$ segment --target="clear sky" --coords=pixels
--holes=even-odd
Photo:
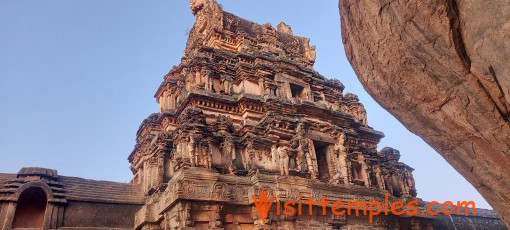
[[[173,66],[179,64],[187,39],[187,31],[193,26],[194,18],[189,9],[187,0],[153,0],[149,1],[115,0],[55,0],[51,1],[25,0],[0,0],[0,172],[15,173],[23,166],[36,166],[57,169],[59,174],[94,179],[128,182],[132,177],[127,159],[135,143],[135,134],[142,120],[151,113],[159,111],[153,96],[163,77]],[[474,200],[478,207],[490,208],[477,191],[438,154],[418,137],[408,131],[394,118],[377,104],[363,89],[345,56],[341,40],[338,0],[305,1],[287,0],[219,0],[225,10],[261,24],[269,22],[275,27],[281,20],[292,26],[294,34],[311,38],[311,43],[317,45],[317,61],[314,68],[324,76],[341,80],[346,87],[345,92],[357,93],[367,109],[369,125],[386,134],[379,147],[390,146],[402,151],[401,161],[415,168],[414,176],[417,184],[418,196],[424,199],[441,201]]]

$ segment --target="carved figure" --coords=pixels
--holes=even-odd
[[[271,148],[271,157],[272,161],[276,166],[278,163],[278,149],[276,145],[277,144],[273,144]]]
[[[366,164],[365,159],[363,155],[364,154],[359,154],[358,157],[358,162],[360,163],[361,167],[361,173],[362,179],[364,182],[366,187],[368,187],[370,186],[369,182],[368,169],[367,162]]]
[[[382,190],[386,190],[383,176],[381,170],[382,169],[378,166],[375,166],[374,168],[374,172],[377,182],[378,188]]]
[[[316,47],[315,45],[311,46],[307,46],[306,44],[305,49],[305,56],[308,61],[312,63],[314,63],[316,59]]]
[[[349,183],[348,182],[348,178],[347,159],[347,151],[345,147],[345,134],[341,133],[337,143],[335,144],[336,160],[337,172],[340,173],[341,181],[345,184]]]
[[[196,142],[195,138],[193,135],[189,135],[188,138],[188,143],[187,148],[188,152],[188,156],[190,160],[190,165],[191,167],[195,167],[197,164],[197,159]]]
[[[297,142],[297,149],[296,147],[297,152],[295,156],[296,168],[297,171],[306,172],[308,171],[308,168],[306,158],[306,151],[308,150],[308,146],[306,140],[300,136],[299,136],[293,141]]]
[[[232,161],[234,161],[236,158],[236,152],[235,145],[233,137],[234,136],[228,135],[225,139],[222,145],[223,153],[225,156],[229,156]]]
[[[204,7],[207,2],[206,0],[191,0],[190,3],[190,8],[192,12],[193,15],[197,15],[195,14]]]
[[[203,156],[201,164],[202,165],[209,169],[212,168],[212,144],[209,140],[207,143],[207,145],[205,148],[201,148],[203,149]]]
[[[312,140],[308,139],[306,139],[307,145],[307,150],[305,153],[308,169],[309,173],[310,172],[312,180],[313,179],[317,179],[318,177],[318,172],[316,168],[315,166],[314,168],[314,161],[316,164],[316,155],[314,145]]]
[[[283,22],[280,22],[277,26],[277,31],[287,34],[291,35],[293,34],[292,30],[290,26]]]
[[[289,158],[287,148],[285,145],[280,145],[277,150],[279,159],[279,163],[280,173],[282,175],[289,175]]]
[[[367,125],[368,127],[366,111],[363,106],[362,104],[358,104],[356,107],[355,111],[356,115],[356,119],[366,127]]]
[[[211,75],[211,71],[206,70],[202,72],[202,74],[204,77],[204,84],[205,82],[204,89],[207,91],[212,92],[214,91],[213,86],[213,79]]]
[[[233,79],[232,76],[228,75],[224,75],[221,79],[221,80],[223,87],[223,91],[225,94],[230,95],[232,92],[232,83]]]

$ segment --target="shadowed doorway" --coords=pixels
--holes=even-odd
[[[317,169],[319,176],[318,174],[318,179],[322,181],[327,183],[330,179],[330,176],[328,162],[327,152],[329,145],[330,144],[318,141],[313,141],[316,155],[318,169]]]
[[[40,188],[29,188],[23,191],[18,200],[14,218],[13,223],[13,228],[43,228],[45,212],[47,204],[47,197],[45,192]]]

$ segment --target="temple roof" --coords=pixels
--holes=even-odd
[[[93,180],[75,177],[63,176],[58,175],[56,170],[50,169],[31,167],[21,168],[18,174],[4,174],[0,173],[0,197],[8,198],[14,195],[23,184],[27,184],[33,182],[42,182],[47,184],[54,189],[55,195],[61,197],[66,200],[107,203],[138,204],[144,204],[144,195],[141,191],[140,186],[132,183],[123,183],[98,180]],[[34,178],[34,176],[39,176],[39,178]]]

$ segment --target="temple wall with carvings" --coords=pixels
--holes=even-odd
[[[324,229],[342,228],[347,229],[369,226],[367,219],[346,217],[320,216],[289,218],[276,216],[272,210],[269,220],[265,222],[260,220],[249,197],[264,188],[280,196],[291,196],[322,195],[347,201],[359,198],[363,200],[380,199],[387,193],[395,200],[414,200],[417,194],[411,167],[399,162],[400,152],[388,147],[377,152],[377,145],[384,134],[368,125],[366,112],[356,95],[343,93],[344,86],[340,81],[326,78],[313,69],[315,58],[315,46],[310,46],[309,39],[293,35],[291,27],[281,22],[276,29],[270,24],[259,25],[223,11],[214,0],[190,2],[196,21],[191,30],[182,62],[172,68],[155,94],[161,110],[144,120],[137,133],[137,143],[129,158],[134,176],[132,183],[140,184],[149,199],[137,215],[136,228],[147,229],[153,225],[195,228],[242,229],[243,225],[261,229],[268,227]],[[401,217],[387,216],[374,225],[383,228],[399,225]],[[430,222],[427,217],[406,218],[403,224],[419,221],[426,229]],[[246,210],[238,214],[233,209]]]

